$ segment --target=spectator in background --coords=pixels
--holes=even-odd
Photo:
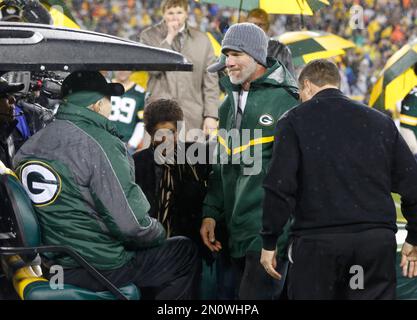
[[[291,73],[295,78],[295,71],[294,66],[292,60],[292,56],[291,51],[287,46],[276,39],[270,38],[268,44],[268,56],[273,57],[282,63]],[[247,22],[253,23],[263,29],[266,34],[268,34],[270,26],[269,16],[267,12],[262,9],[258,8],[250,11],[247,17]]]
[[[160,23],[146,29],[140,34],[140,41],[145,44],[176,51],[184,55],[193,65],[193,72],[150,72],[150,76],[147,89],[154,98],[167,98],[177,100],[184,114],[186,141],[193,141],[206,138],[197,132],[190,132],[191,129],[203,129],[206,135],[217,128],[219,90],[217,74],[207,72],[207,67],[215,61],[214,51],[207,35],[187,25],[188,11],[188,0],[163,0],[161,4],[163,19]]]
[[[119,133],[122,137],[122,141],[126,143],[129,153],[132,154],[136,151],[141,144],[144,136],[143,111],[145,100],[145,90],[139,85],[134,83],[130,78],[132,71],[116,71],[113,81],[122,84],[126,92],[121,96],[116,96],[111,98],[112,108],[111,115],[109,116],[109,120],[113,121]]]

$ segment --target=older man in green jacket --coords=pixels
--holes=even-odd
[[[251,23],[235,24],[228,30],[222,43],[222,51],[226,56],[226,64],[228,75],[220,80],[228,95],[219,110],[219,126],[217,156],[212,175],[209,181],[208,193],[204,202],[202,226],[200,232],[204,242],[212,251],[219,251],[223,245],[215,238],[215,222],[224,221],[227,226],[229,240],[228,244],[238,279],[239,294],[239,299],[274,299],[280,294],[275,289],[283,285],[269,277],[259,263],[262,243],[259,233],[261,229],[262,205],[264,194],[262,183],[271,158],[274,137],[273,132],[276,123],[281,115],[297,104],[298,92],[295,80],[286,68],[279,62],[273,59],[267,59],[268,40],[263,30]]]
[[[177,237],[165,241],[165,231],[160,223],[148,215],[150,206],[141,189],[135,183],[133,161],[119,137],[113,124],[107,119],[111,111],[110,96],[120,96],[125,92],[121,84],[108,84],[100,72],[74,72],[64,80],[62,90],[64,101],[57,114],[57,119],[28,140],[19,151],[14,159],[16,171],[34,205],[41,226],[43,243],[47,245],[67,245],[74,249],[118,287],[134,282],[138,287],[156,287],[156,299],[180,299],[191,298],[193,283],[197,270],[196,249],[189,239]],[[101,292],[104,288],[70,258],[55,255],[49,257],[50,263],[63,265],[65,283]]]

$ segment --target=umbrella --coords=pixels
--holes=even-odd
[[[380,109],[388,109],[395,112],[396,108],[396,103],[404,98],[415,85],[417,85],[417,77],[411,67],[417,62],[417,39],[404,46],[392,56],[388,60],[380,74],[371,92],[370,101],[369,100],[370,106]]]
[[[214,53],[216,57],[220,56],[221,52],[221,45],[216,39],[210,32],[208,32],[206,33],[212,45],[214,52]]]
[[[334,34],[320,31],[298,31],[294,32],[287,32],[276,38],[281,42],[287,45],[291,49],[294,65],[299,66],[309,62],[310,61],[322,58],[328,58],[344,54],[345,53],[344,49],[355,47],[354,43]]]
[[[48,10],[51,16],[53,21],[53,25],[79,29],[80,28],[75,19],[72,15],[71,12],[64,2],[60,0],[41,0],[42,5]]]
[[[271,14],[292,14],[311,15],[318,10],[323,7],[329,5],[329,0],[196,0],[196,2],[209,3],[235,8],[242,10],[249,11],[256,8],[260,8]]]

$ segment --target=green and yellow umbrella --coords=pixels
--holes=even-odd
[[[217,4],[223,6],[239,9],[240,10],[249,11],[256,8],[260,8],[271,14],[284,14],[307,15],[312,15],[318,10],[324,7],[329,5],[329,0],[195,0],[196,2]]]
[[[417,85],[417,77],[412,68],[415,63],[417,63],[417,40],[416,40],[404,46],[392,56],[388,60],[380,74],[371,92],[369,104],[373,107],[380,109],[387,109],[396,112],[396,103],[404,98],[415,85]]]
[[[64,2],[60,0],[41,0],[42,5],[48,10],[51,16],[53,21],[53,25],[71,28],[79,29],[80,27],[76,22],[75,18],[72,16],[71,12]]]
[[[213,35],[209,32],[206,33],[212,45],[214,52],[214,54],[217,56],[215,57],[219,57],[221,53],[221,45]]]
[[[296,67],[307,63],[313,60],[333,57],[345,54],[344,48],[345,49],[356,47],[354,43],[334,34],[320,31],[298,31],[294,32],[287,32],[276,38],[280,41],[287,45],[290,49],[292,53],[293,62]]]

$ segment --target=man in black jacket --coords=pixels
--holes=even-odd
[[[396,279],[395,267],[396,245],[396,211],[390,192],[401,194],[402,212],[408,222],[408,235],[402,249],[401,267],[405,276],[417,277],[417,162],[391,119],[383,114],[348,98],[339,90],[340,78],[337,67],[327,60],[317,60],[308,64],[299,75],[302,104],[286,113],[276,125],[274,152],[269,172],[264,182],[265,194],[263,220],[263,248],[261,262],[267,272],[273,277],[279,278],[274,261],[276,241],[290,215],[295,216],[292,228],[292,243],[289,250],[291,264],[288,275],[288,293],[290,299],[395,299]]]
[[[15,146],[12,133],[16,126],[17,122],[14,118],[14,109],[15,99],[12,94],[15,93],[23,89],[24,85],[22,84],[9,84],[4,78],[0,78],[0,160],[5,166],[10,168],[12,167],[11,160],[15,152]]]

